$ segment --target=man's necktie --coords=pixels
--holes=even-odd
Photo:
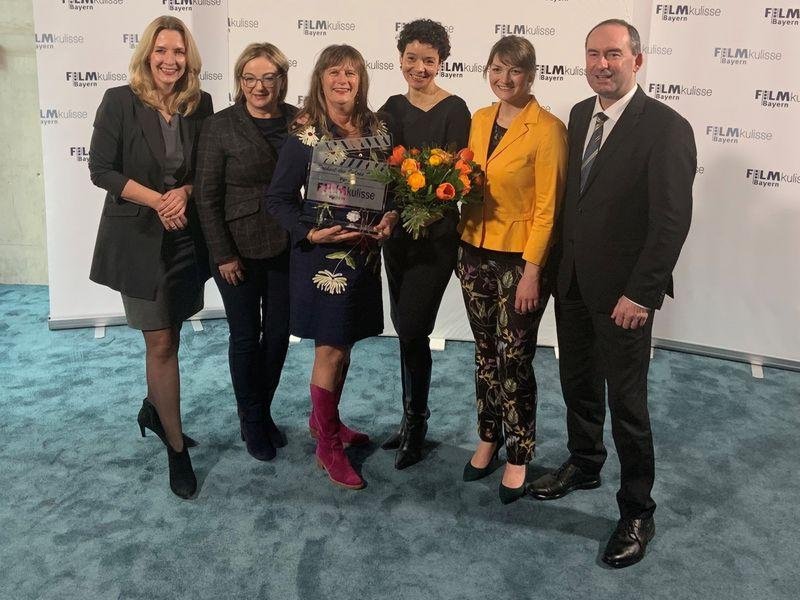
[[[603,123],[609,118],[605,113],[600,112],[595,115],[595,125],[590,139],[583,156],[581,170],[580,191],[583,192],[590,171],[593,163],[600,149],[603,133]]]

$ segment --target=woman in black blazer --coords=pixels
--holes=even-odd
[[[202,120],[213,112],[210,95],[200,91],[199,80],[201,61],[196,44],[182,20],[165,15],[148,24],[130,62],[130,85],[107,90],[97,111],[91,143],[89,166],[92,182],[107,191],[96,242],[90,279],[121,292],[128,325],[143,332],[146,349],[146,375],[148,392],[138,418],[143,436],[145,427],[158,434],[168,449],[171,491],[187,499],[196,491],[196,481],[187,448],[195,443],[181,432],[178,356],[180,323],[203,307],[203,284],[208,277],[207,256],[191,198],[196,143]]]
[[[289,61],[277,47],[268,43],[253,43],[244,49],[234,65],[235,104],[211,117],[205,125],[198,149],[198,162],[195,193],[200,220],[209,248],[213,275],[224,302],[229,328],[229,366],[240,419],[241,434],[249,453],[258,460],[271,460],[276,454],[276,447],[283,447],[287,440],[271,418],[270,408],[287,352],[289,333],[289,258],[287,233],[263,207],[261,201],[271,180],[279,152],[286,138],[288,125],[297,113],[296,107],[285,104]]]

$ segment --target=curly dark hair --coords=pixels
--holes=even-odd
[[[418,19],[405,24],[398,35],[397,47],[401,55],[405,52],[406,46],[414,41],[430,45],[437,50],[440,61],[444,61],[449,57],[451,48],[449,38],[447,31],[441,23],[428,19]]]

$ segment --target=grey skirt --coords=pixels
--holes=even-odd
[[[165,232],[162,244],[160,271],[161,277],[156,292],[156,297],[152,300],[132,297],[125,294],[121,294],[128,325],[132,328],[145,331],[165,329],[178,325],[201,310],[204,304],[203,292],[205,287],[199,283],[195,261],[194,241],[187,230]]]

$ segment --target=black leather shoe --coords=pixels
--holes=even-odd
[[[645,518],[620,519],[614,532],[609,540],[602,557],[603,562],[614,568],[623,568],[637,563],[644,557],[647,545],[655,535],[655,526],[653,516]]]
[[[588,474],[572,463],[566,462],[554,472],[544,475],[527,485],[527,494],[539,500],[551,500],[560,498],[575,490],[583,490],[594,489],[600,486],[601,482],[599,474]]]
[[[145,438],[145,428],[149,429],[159,437],[164,444],[168,446],[164,429],[154,405],[153,406],[146,396],[143,400],[142,406],[138,414],[137,421],[139,425],[141,436]],[[183,434],[184,445],[188,447],[194,447],[199,444],[187,435]]]
[[[497,441],[493,454],[488,464],[482,468],[476,467],[471,463],[471,459],[465,465],[463,473],[463,481],[468,482],[476,481],[486,477],[499,468],[502,464],[498,457],[499,450],[502,445],[502,441]]]
[[[181,452],[177,452],[167,443],[170,487],[174,494],[182,498],[187,499],[193,496],[196,491],[197,485],[196,477],[191,462],[187,447],[185,444]]]

